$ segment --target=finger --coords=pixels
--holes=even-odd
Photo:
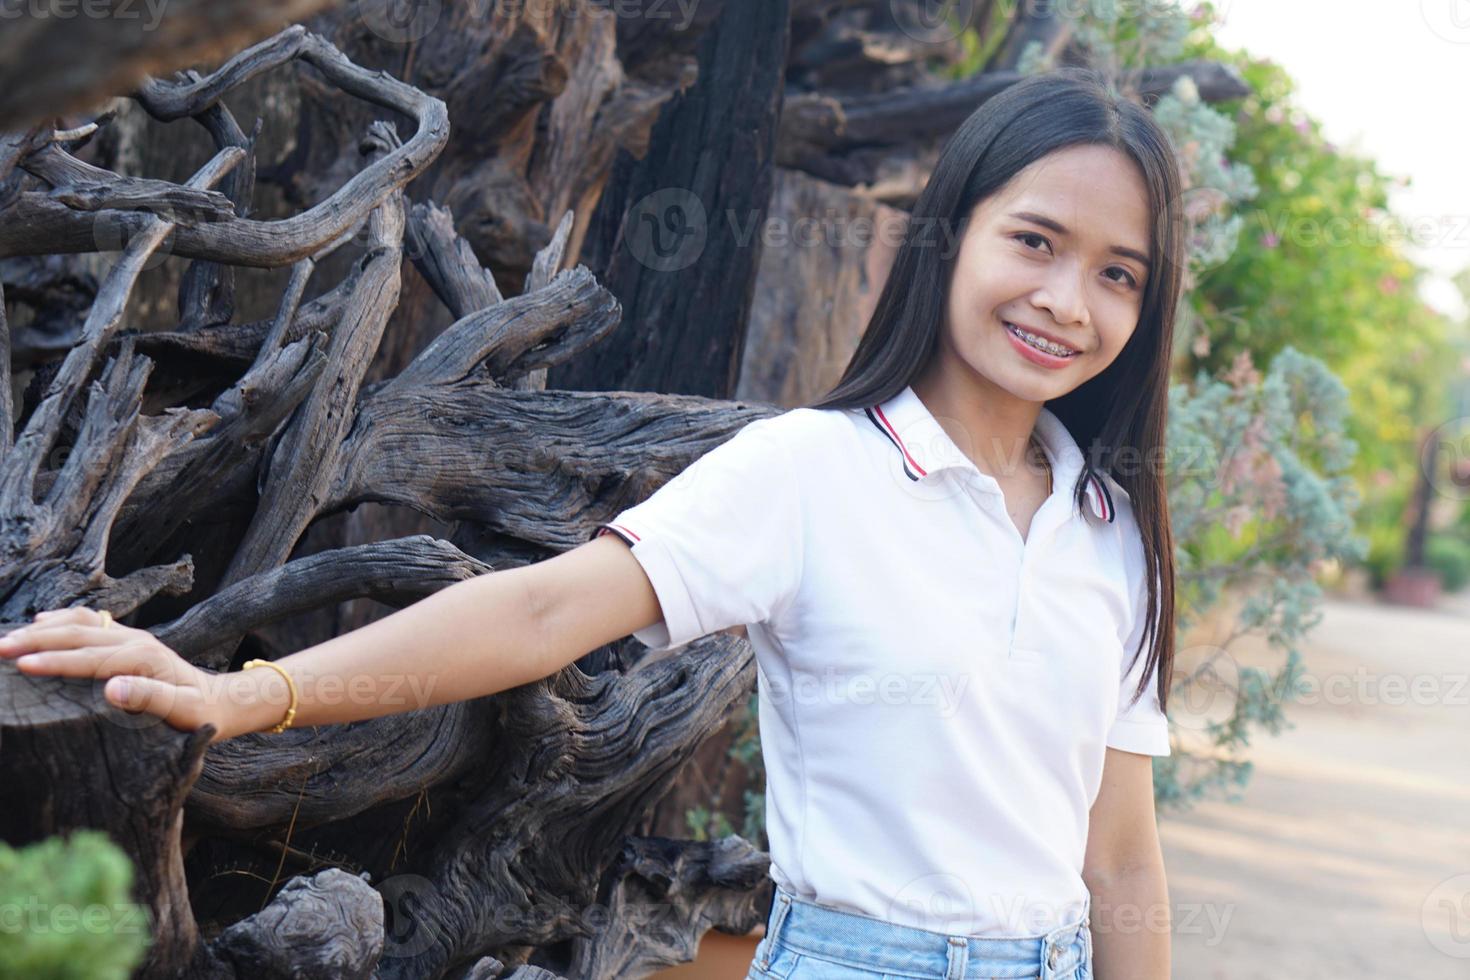
[[[32,625],[13,631],[0,639],[0,651],[10,657],[38,651],[73,649],[86,646],[111,647],[134,640],[133,631],[128,628],[115,626],[107,628],[74,624],[58,625]]]
[[[180,687],[151,677],[124,675],[110,679],[104,687],[104,695],[107,701],[119,708],[135,713],[145,713],[157,716],[175,728],[184,731],[195,731],[204,721],[203,700],[200,692],[192,688]]]
[[[59,625],[72,624],[98,626],[102,626],[102,619],[100,611],[83,606],[72,606],[59,609],[45,610],[38,612],[34,619],[35,624],[48,625]]]
[[[28,654],[19,658],[16,663],[21,673],[31,676],[88,677],[105,678],[132,673],[156,676],[161,674],[157,660],[152,651],[143,643],[133,643],[121,646],[85,647]]]

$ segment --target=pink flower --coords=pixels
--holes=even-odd
[[[1279,244],[1279,237],[1273,233],[1269,232],[1261,237],[1260,241],[1263,247],[1270,249],[1276,248]]]
[[[1223,379],[1238,391],[1253,389],[1259,385],[1262,379],[1259,371],[1255,368],[1250,351],[1242,350],[1237,354],[1228,370],[1223,374]]]
[[[1381,292],[1388,294],[1393,294],[1398,292],[1400,288],[1400,281],[1392,275],[1384,275],[1379,282],[1379,288]]]

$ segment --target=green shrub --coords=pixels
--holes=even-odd
[[[134,871],[128,856],[101,831],[82,830],[67,838],[53,837],[17,850],[0,841],[0,977],[57,980],[126,980],[141,962],[150,941],[148,909],[130,900]]]
[[[1426,545],[1425,558],[1427,565],[1439,575],[1444,589],[1448,592],[1456,592],[1465,587],[1470,581],[1470,542],[1447,536],[1431,536]]]

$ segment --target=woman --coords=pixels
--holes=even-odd
[[[1169,975],[1167,894],[1154,818],[1151,757],[1170,752],[1164,710],[1172,665],[1173,552],[1161,466],[1170,348],[1184,242],[1178,226],[1178,167],[1166,138],[1145,109],[1114,96],[1091,73],[1067,69],[1023,80],[981,106],[950,139],[915,209],[871,322],[840,383],[819,401],[750,424],[572,551],[537,564],[459,583],[370,625],[256,669],[216,675],[191,666],[143,631],[115,626],[90,609],[53,610],[0,643],[4,655],[51,651],[20,660],[24,673],[108,678],[108,700],[187,730],[213,724],[216,741],[263,729],[340,723],[494,693],[544,676],[627,633],[660,650],[743,624],[756,652],[774,899],[750,977],[1092,977],[1159,980]],[[413,649],[412,699],[320,697],[321,681],[387,686]]]

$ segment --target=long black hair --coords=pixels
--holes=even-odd
[[[1146,108],[1111,89],[1104,77],[1088,69],[1067,67],[1023,79],[983,103],[949,139],[912,211],[902,243],[858,347],[836,386],[806,408],[865,408],[889,399],[918,377],[936,351],[958,248],[934,248],[934,226],[964,230],[976,206],[1028,165],[1061,148],[1092,144],[1114,147],[1137,163],[1147,186],[1153,224],[1149,267],[1137,328],[1113,363],[1076,389],[1044,404],[1062,421],[1083,451],[1084,466],[1072,493],[1082,507],[1090,470],[1107,473],[1129,494],[1141,533],[1148,580],[1147,622],[1136,656],[1147,645],[1150,653],[1134,701],[1146,690],[1148,675],[1156,670],[1159,705],[1166,708],[1174,655],[1174,548],[1162,467],[1173,330],[1185,252],[1179,164],[1168,138]]]

